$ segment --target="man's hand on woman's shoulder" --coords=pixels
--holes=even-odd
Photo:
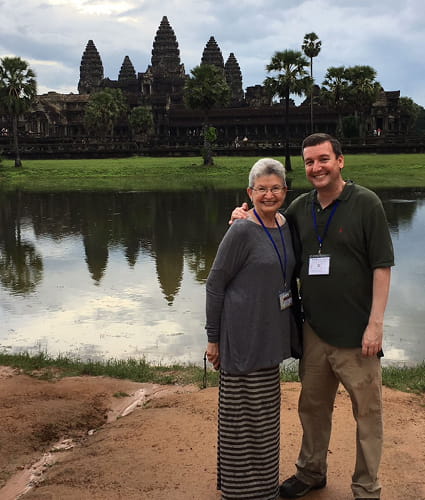
[[[229,225],[231,225],[235,219],[246,219],[248,215],[247,213],[249,208],[247,203],[245,202],[239,207],[237,207],[232,211],[231,218],[229,221]]]

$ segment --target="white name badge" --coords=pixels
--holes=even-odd
[[[309,260],[309,270],[308,275],[329,275],[330,267],[330,255],[310,255]]]
[[[284,291],[279,293],[279,298],[280,310],[284,310],[291,306],[293,302],[292,297],[291,291]]]

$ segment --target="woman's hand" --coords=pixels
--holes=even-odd
[[[236,207],[233,211],[231,215],[231,219],[229,221],[229,225],[231,225],[235,219],[246,219],[248,215],[248,212],[247,214],[249,208],[247,203],[245,201],[240,207]]]
[[[220,365],[219,347],[219,343],[214,343],[208,342],[207,347],[206,354],[207,352],[207,358],[210,363],[213,364],[214,369],[217,370],[219,369]]]

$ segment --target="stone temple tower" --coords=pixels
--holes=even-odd
[[[168,21],[167,17],[164,16],[157,31],[153,44],[151,63],[149,70],[152,75],[152,97],[165,97],[174,103],[182,101],[183,88],[185,81],[185,71],[184,66],[180,61],[180,53],[177,40],[173,30]]]
[[[124,82],[137,80],[136,72],[134,67],[129,57],[130,56],[125,56],[124,60],[120,69],[118,80]]]
[[[226,80],[231,90],[231,104],[237,105],[238,103],[242,103],[244,98],[244,94],[242,84],[242,76],[239,64],[233,53],[230,53],[224,67]]]
[[[139,81],[134,67],[128,55],[126,55],[124,59],[120,69],[118,78],[117,87],[121,89],[126,96],[129,104],[133,106],[138,105],[139,101],[139,96],[140,92],[139,87]]]
[[[214,65],[220,68],[220,69],[224,69],[224,60],[220,49],[216,41],[213,36],[211,36],[205,47],[202,55],[201,64],[205,64]]]
[[[89,94],[98,89],[101,85],[104,75],[104,70],[101,58],[93,41],[94,40],[89,40],[82,57],[80,68],[80,77],[78,85],[78,92],[81,94]]]

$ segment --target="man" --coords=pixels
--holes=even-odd
[[[326,487],[327,454],[331,431],[332,413],[338,386],[341,382],[350,396],[357,427],[356,440],[356,461],[351,488],[356,500],[379,499],[381,488],[378,477],[383,438],[380,355],[382,355],[383,321],[389,291],[391,267],[394,263],[392,244],[382,204],[376,194],[350,181],[344,181],[341,172],[345,164],[339,141],[326,134],[314,134],[303,140],[302,151],[307,179],[312,183],[314,190],[300,196],[291,203],[286,214],[297,230],[301,244],[301,294],[305,317],[303,337],[304,341],[304,353],[300,365],[301,391],[299,401],[299,415],[303,429],[302,445],[296,465],[296,474],[283,482],[279,489],[282,498],[300,498],[315,489]]]

